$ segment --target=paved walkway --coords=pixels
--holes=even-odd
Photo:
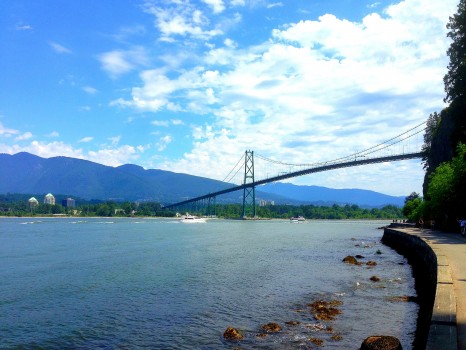
[[[448,233],[426,229],[421,231],[415,228],[403,228],[402,231],[419,236],[433,249],[437,256],[438,264],[438,277],[436,298],[433,312],[432,325],[437,325],[436,345],[429,347],[432,349],[447,349],[441,337],[448,336],[446,333],[450,332],[450,336],[456,332],[457,340],[457,349],[466,350],[466,238],[457,233]],[[448,324],[453,324],[452,328],[448,329]],[[456,331],[454,326],[456,320]]]

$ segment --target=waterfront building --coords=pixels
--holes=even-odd
[[[45,196],[44,200],[44,204],[48,204],[55,205],[55,197],[50,193],[49,193]]]
[[[275,202],[272,200],[268,201],[270,200],[260,200],[259,202],[259,206],[261,207],[270,206],[268,205],[273,206],[275,205]]]
[[[39,204],[38,200],[35,197],[31,197],[28,201],[29,208],[32,210],[35,207],[39,205]]]
[[[62,206],[68,208],[74,208],[76,205],[75,200],[72,198],[67,198],[62,200]]]

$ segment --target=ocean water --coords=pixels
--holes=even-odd
[[[235,349],[303,349],[316,348],[316,339],[322,340],[326,349],[358,349],[363,339],[374,334],[394,335],[400,339],[404,350],[411,349],[418,306],[411,302],[394,302],[391,297],[416,295],[411,270],[405,259],[379,242],[383,231],[376,229],[387,222],[367,221],[308,221],[302,224],[276,220],[264,221],[244,221],[210,220],[205,223],[187,224],[171,219],[150,219],[2,218],[0,222],[0,349]],[[341,314],[329,321],[317,321],[307,305],[318,299],[339,300]],[[363,255],[362,263],[371,260],[378,264],[374,267],[345,265],[342,261],[345,255]],[[239,329],[246,337],[240,342],[225,341],[222,334],[229,325]],[[259,337],[261,325],[274,321],[282,326],[282,332]],[[371,282],[370,276],[379,276],[380,282]],[[286,325],[287,321],[299,321],[297,326]]]

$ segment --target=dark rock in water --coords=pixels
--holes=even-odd
[[[365,264],[368,266],[375,266],[378,264],[374,261],[369,261]]]
[[[232,327],[228,327],[225,331],[223,335],[225,339],[232,340],[241,340],[244,338],[242,334],[236,329]]]
[[[356,265],[360,265],[362,263],[359,263],[357,259],[353,256],[347,256],[342,260],[344,263]]]
[[[324,340],[318,338],[312,337],[308,339],[310,340],[308,341],[310,341],[316,345],[318,346],[322,346],[324,342]]]
[[[295,325],[299,325],[301,323],[298,321],[289,321],[285,322],[285,324],[295,326]]]
[[[361,345],[360,350],[403,350],[400,342],[396,337],[390,336],[371,336],[366,338]]]
[[[357,259],[364,259],[365,257],[361,255],[359,255],[359,254],[355,256]]]
[[[376,276],[373,276],[369,279],[374,282],[379,282],[380,280],[380,278]]]
[[[415,296],[393,296],[391,297],[387,297],[386,299],[391,302],[418,302],[418,298]]]
[[[261,329],[267,332],[272,333],[280,332],[281,330],[281,326],[278,324],[273,322],[261,326]]]
[[[322,321],[327,321],[334,320],[337,315],[341,314],[341,310],[335,308],[343,303],[338,300],[326,301],[322,300],[318,300],[314,302],[307,305],[312,308],[312,310],[316,319]]]

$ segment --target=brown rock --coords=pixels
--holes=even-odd
[[[366,338],[361,345],[360,350],[403,350],[400,342],[396,337],[390,336],[371,336]]]
[[[359,263],[357,259],[353,256],[347,256],[342,260],[344,263],[356,265],[360,265],[362,263]]]
[[[323,345],[324,341],[324,340],[317,338],[312,337],[308,339],[310,340],[308,341],[310,341],[316,345],[319,346]]]
[[[279,324],[272,322],[261,326],[261,329],[269,333],[274,333],[279,332],[281,331],[281,327]]]
[[[223,335],[224,338],[230,340],[241,340],[243,339],[243,335],[236,329],[232,327],[228,327],[225,331]]]
[[[285,324],[295,326],[295,325],[299,325],[301,323],[298,321],[289,321],[285,322]]]
[[[393,296],[391,297],[387,297],[386,299],[391,302],[418,302],[418,298],[415,296]]]
[[[341,314],[340,310],[334,307],[342,304],[342,302],[337,300],[327,301],[319,300],[307,305],[312,308],[312,310],[314,313],[314,317],[318,320],[325,321],[334,320],[336,315]]]
[[[376,276],[373,276],[369,279],[374,282],[379,282],[380,280],[380,278]]]
[[[374,261],[369,261],[365,264],[368,266],[375,266],[378,264]]]
[[[331,339],[334,341],[340,341],[344,338],[339,334],[335,334],[331,336]]]

